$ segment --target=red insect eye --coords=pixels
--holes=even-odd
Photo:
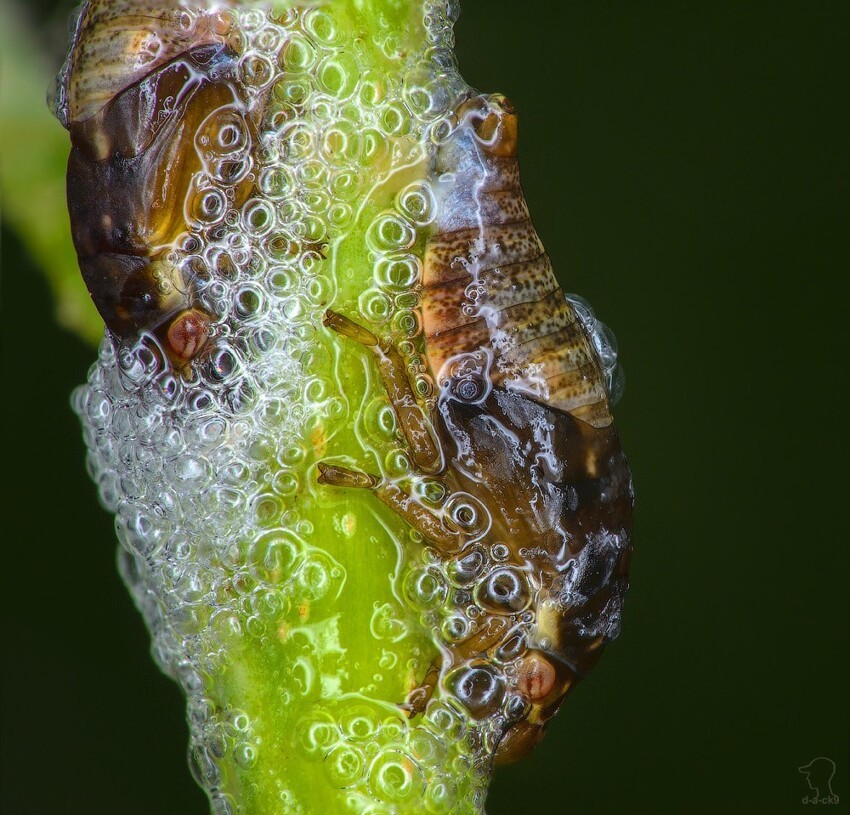
[[[197,309],[189,309],[180,313],[171,324],[167,333],[167,341],[170,351],[179,358],[187,361],[192,359],[198,354],[209,338],[209,316]]]
[[[554,667],[544,656],[530,655],[524,659],[520,674],[518,684],[518,689],[534,703],[538,703],[544,700],[551,692],[555,684],[556,674]]]

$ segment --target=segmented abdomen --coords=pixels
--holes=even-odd
[[[470,355],[477,356],[491,384],[518,390],[599,428],[612,422],[601,364],[571,305],[565,299],[542,244],[532,224],[520,183],[515,147],[516,121],[514,111],[504,97],[476,97],[458,108],[458,125],[439,150],[437,167],[441,206],[435,230],[427,242],[422,283],[422,312],[429,366],[439,380],[449,379],[458,365],[469,365]]]
[[[230,29],[228,18],[222,11],[208,8],[211,4],[189,0],[181,3],[166,3],[161,0],[90,0],[81,10],[68,60],[59,77],[60,86],[56,114],[64,126],[88,120],[124,90],[142,80],[181,54],[191,49],[223,42]]]

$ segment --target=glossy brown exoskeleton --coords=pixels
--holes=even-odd
[[[612,422],[601,364],[583,327],[554,278],[549,261],[532,226],[519,182],[516,154],[516,117],[504,97],[473,97],[457,108],[458,124],[437,154],[435,174],[442,209],[426,248],[421,294],[425,357],[440,390],[433,412],[421,408],[399,349],[344,316],[328,310],[324,325],[371,349],[414,465],[411,480],[397,481],[321,461],[319,482],[335,486],[367,488],[418,531],[438,554],[453,588],[454,603],[474,606],[474,615],[456,629],[440,631],[441,656],[406,703],[412,715],[423,711],[438,681],[475,719],[495,722],[492,750],[497,764],[517,760],[535,745],[569,689],[595,665],[605,644],[618,633],[620,609],[627,585],[633,494],[629,469]],[[418,478],[435,484],[441,499],[427,500],[407,485]]]
[[[204,20],[192,31],[179,30],[178,10],[153,5],[149,15],[122,13],[119,3],[90,2],[79,26],[88,32],[72,50],[67,106],[63,117],[71,135],[72,148],[68,164],[67,191],[73,239],[84,281],[109,331],[119,339],[131,339],[143,331],[154,333],[175,365],[180,367],[200,353],[208,338],[212,317],[197,305],[192,276],[171,259],[177,243],[215,213],[204,212],[212,206],[237,206],[251,193],[247,176],[252,128],[233,75],[236,55],[227,42],[226,29],[220,19]],[[214,167],[205,152],[205,144],[217,140],[219,159]],[[205,195],[215,185],[217,194]]]

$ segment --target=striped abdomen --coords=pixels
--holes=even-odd
[[[492,385],[520,391],[599,428],[612,423],[601,365],[572,307],[565,299],[552,270],[551,263],[532,224],[520,184],[516,147],[516,115],[504,96],[478,96],[462,104],[458,110],[458,124],[439,151],[437,168],[441,206],[435,229],[426,246],[422,287],[422,311],[428,361],[439,382],[456,377],[458,367],[478,366]]]

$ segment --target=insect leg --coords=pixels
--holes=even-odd
[[[400,706],[410,719],[424,712],[435,690],[440,673],[442,661],[439,654],[432,662],[420,685],[408,694],[404,703]]]
[[[416,399],[405,364],[397,348],[391,342],[380,339],[363,327],[340,314],[328,309],[323,318],[324,325],[342,335],[356,341],[370,349],[375,357],[382,382],[387,393],[417,468],[422,474],[436,474],[442,469],[442,458],[440,449],[432,434],[429,421]]]
[[[463,539],[462,534],[453,532],[444,527],[440,518],[396,483],[382,479],[374,475],[322,462],[318,462],[319,474],[318,483],[341,487],[369,489],[386,505],[402,518],[413,528],[418,531],[439,549],[441,553],[452,554],[460,550]]]

